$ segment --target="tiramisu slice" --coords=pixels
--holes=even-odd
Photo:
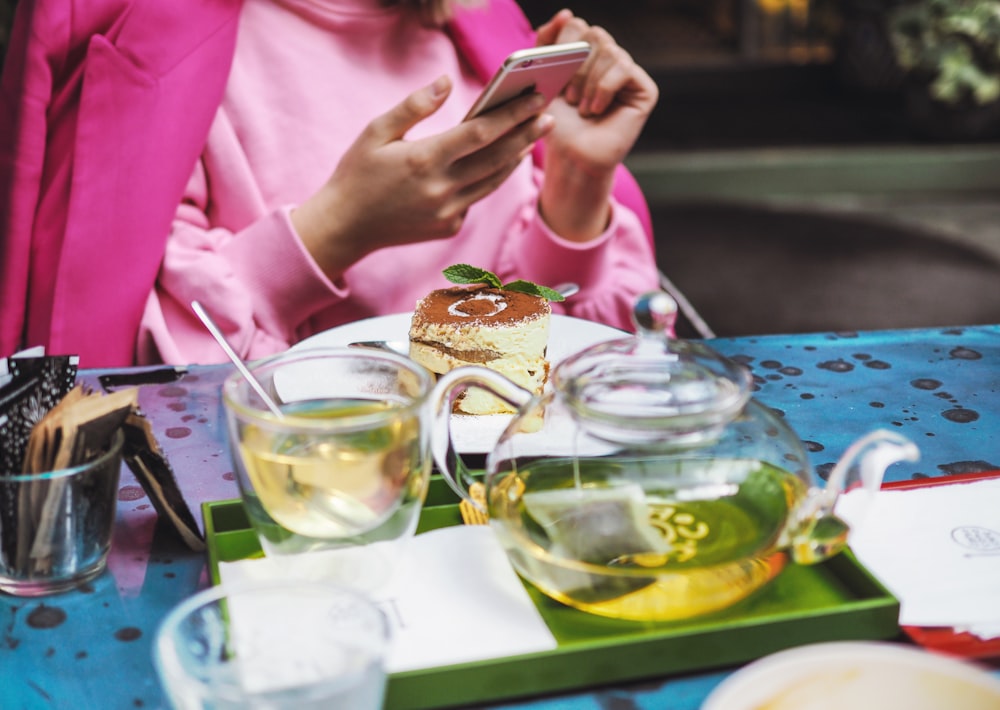
[[[551,308],[546,298],[518,291],[478,285],[435,290],[417,303],[409,331],[410,357],[434,373],[442,374],[461,365],[478,364],[496,370],[517,384],[540,394],[548,378],[549,364],[546,358]],[[479,388],[469,388],[456,404],[457,411],[469,414],[507,413],[513,411],[506,403]]]

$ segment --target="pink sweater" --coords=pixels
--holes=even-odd
[[[0,356],[29,345],[43,344],[53,353],[77,353],[84,368],[120,366],[136,362],[136,335],[143,318],[145,334],[166,326],[155,324],[157,313],[178,315],[194,293],[158,291],[149,299],[185,189],[197,188],[190,177],[212,126],[219,127],[219,106],[225,92],[243,8],[243,0],[24,0],[18,4],[0,90]],[[616,207],[616,225],[606,245],[592,244],[571,263],[566,257],[575,250],[547,237],[531,243],[533,261],[516,275],[549,284],[563,279],[565,271],[590,268],[601,277],[593,282],[586,271],[576,271],[570,278],[593,285],[574,299],[574,314],[609,319],[600,313],[618,312],[621,323],[630,305],[616,289],[617,306],[598,307],[610,284],[620,284],[637,249],[653,271],[649,247],[620,248],[619,225],[637,216],[649,235],[649,212],[633,178],[622,168],[616,177],[615,196],[630,209]],[[311,272],[301,294],[286,283],[278,290],[315,310],[307,316],[297,312],[290,339],[324,326],[317,318],[335,313],[339,287],[361,288],[348,280],[331,290],[304,257],[294,259],[288,224],[279,227],[273,240],[256,237],[263,250],[233,248],[240,258],[219,261],[230,249],[207,255],[207,260],[241,272],[224,272],[221,287],[252,272],[272,286],[284,278],[270,266],[280,261],[295,273]],[[529,24],[514,0],[487,0],[459,13],[446,29],[461,59],[482,83],[510,51],[534,43]],[[230,240],[249,247],[255,238],[250,223],[282,222],[286,197],[264,206],[256,193],[228,203],[225,226]],[[386,260],[400,281],[429,267],[407,260]],[[272,302],[266,309],[252,305],[245,313],[275,322],[278,309],[291,319],[286,303]],[[199,297],[221,286],[187,280]],[[258,323],[259,330],[242,344],[276,336]],[[173,353],[179,358],[198,362],[199,356]],[[333,79],[327,75],[314,80],[321,87]],[[332,171],[333,163],[323,156],[323,171]],[[193,321],[183,321],[179,329],[193,331]],[[491,244],[505,238],[495,229]],[[476,250],[469,262],[482,263]],[[255,286],[242,288],[244,299]]]
[[[380,6],[377,0],[245,0],[232,71],[220,107],[174,223],[157,283],[147,302],[140,329],[138,359],[179,363],[223,361],[225,356],[190,311],[190,300],[201,300],[242,356],[253,359],[280,351],[303,338],[333,326],[371,316],[408,311],[428,291],[448,285],[440,271],[459,261],[494,270],[504,281],[522,278],[549,285],[575,280],[585,287],[565,305],[565,313],[625,327],[635,295],[657,287],[657,274],[649,241],[636,214],[616,203],[607,233],[584,246],[561,239],[544,225],[536,208],[541,175],[529,159],[493,194],[471,208],[461,231],[451,239],[378,250],[353,266],[337,282],[329,282],[302,247],[289,220],[289,210],[323,184],[348,146],[367,124],[411,92],[447,73],[455,86],[443,108],[410,131],[413,138],[446,130],[459,122],[484,85],[460,59],[447,33],[422,28],[413,14]]]

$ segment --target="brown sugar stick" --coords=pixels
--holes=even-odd
[[[56,411],[58,418],[56,424],[63,433],[54,463],[54,470],[74,467],[92,460],[108,449],[115,435],[137,403],[138,389],[132,388],[107,395],[89,394]],[[57,540],[60,520],[65,514],[64,507],[65,487],[71,483],[70,478],[60,477],[38,487],[44,497],[30,554],[34,571],[44,573],[51,571],[51,561],[58,545],[63,541]],[[102,505],[103,501],[93,500],[92,505]]]

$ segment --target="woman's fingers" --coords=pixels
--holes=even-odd
[[[477,182],[509,165],[516,167],[525,154],[530,151],[535,142],[547,135],[554,127],[554,118],[547,113],[529,119],[499,137],[495,140],[464,156],[452,165],[452,175],[458,184]]]
[[[637,108],[651,107],[655,102],[657,94],[654,83],[646,73],[603,27],[590,24],[566,11],[561,11],[538,30],[539,44],[585,41],[591,45],[591,55],[570,81],[563,93],[564,101],[578,108],[580,115],[585,117],[601,115],[623,97],[639,102]]]
[[[454,129],[440,135],[440,145],[457,161],[496,143],[513,132],[517,131],[531,120],[537,118],[545,105],[545,98],[541,95],[536,93],[528,96],[515,99],[475,118],[463,122]],[[537,140],[538,135],[528,140]]]
[[[568,40],[560,40],[559,36],[567,22],[573,18],[573,13],[567,9],[562,9],[555,14],[550,20],[536,29],[536,46],[545,46]]]

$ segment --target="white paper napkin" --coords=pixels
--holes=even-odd
[[[984,638],[1000,637],[1000,478],[894,490],[881,490],[872,496],[861,491],[850,492],[839,499],[836,510],[851,526],[850,546],[859,559],[901,602],[900,625],[956,627]]]
[[[361,589],[380,604],[391,622],[393,637],[386,665],[389,673],[504,657],[554,649],[556,642],[508,561],[492,529],[487,526],[457,526],[430,531],[404,541],[282,557],[219,563],[222,583],[235,583],[250,579],[289,577],[312,579],[328,579]]]

